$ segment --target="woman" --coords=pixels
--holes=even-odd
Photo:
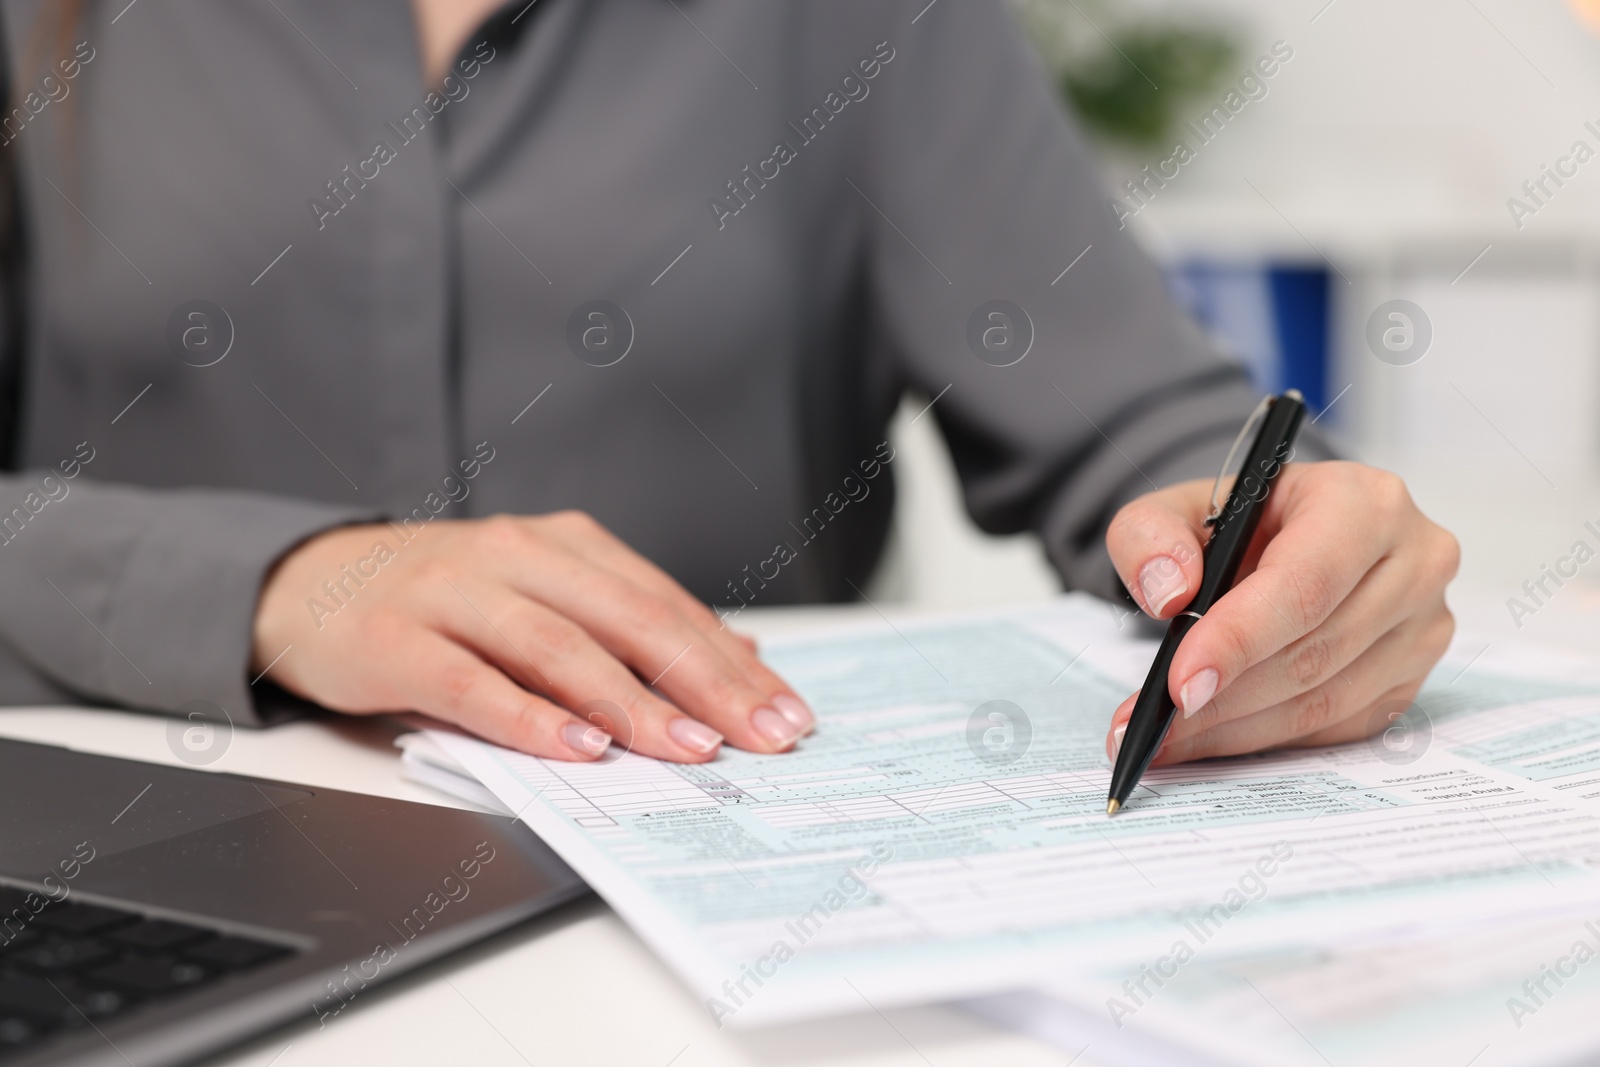
[[[3,13],[12,96],[0,151],[13,175],[7,365],[9,469],[0,498],[0,697],[11,704],[97,701],[143,708],[204,707],[239,722],[268,722],[296,697],[349,713],[415,708],[536,755],[590,760],[615,740],[667,760],[710,760],[722,744],[780,752],[813,727],[811,711],[710,609],[852,598],[878,558],[891,508],[893,453],[882,437],[903,390],[923,390],[953,450],[973,517],[992,532],[1036,529],[1068,584],[1113,596],[1125,587],[1151,616],[1170,618],[1197,588],[1206,482],[1254,399],[1247,383],[1164,298],[1157,274],[1116,226],[1055,95],[997,2],[748,4],[732,0],[373,0],[80,2],[8,5]],[[1193,629],[1170,679],[1185,712],[1164,754],[1170,760],[1364,736],[1380,703],[1412,695],[1450,637],[1442,590],[1455,569],[1455,542],[1419,514],[1396,477],[1349,463],[1294,464],[1272,501],[1253,575]]]

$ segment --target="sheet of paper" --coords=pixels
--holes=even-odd
[[[399,736],[394,743],[402,750],[401,769],[402,777],[448,795],[489,813],[505,815],[514,815],[493,794],[443,750],[432,737],[425,733],[418,732]]]
[[[1530,913],[1496,922],[1466,922],[1411,937],[1346,938],[1337,943],[1292,940],[1275,949],[1238,953],[1219,940],[1185,962],[1136,960],[1064,971],[1038,990],[989,996],[966,1002],[977,1013],[1056,1044],[1073,1057],[1091,1048],[1094,1061],[1116,1067],[1211,1067],[1220,1063],[1261,1067],[1358,1063],[1368,1067],[1489,1067],[1590,1062],[1600,1044],[1593,1025],[1600,1003],[1600,902],[1542,901],[1537,894],[1529,899]],[[1529,647],[1499,649],[1496,655],[1482,656],[1486,643],[1468,638],[1438,670],[1407,721],[1409,747],[1443,746],[1458,756],[1541,782],[1568,796],[1593,796],[1600,707],[1600,661]],[[1532,700],[1483,711],[1489,705],[1521,697]],[[1575,688],[1591,690],[1590,695],[1549,696]]]
[[[1136,967],[1111,967],[1055,980],[1040,990],[990,996],[966,1003],[973,1010],[994,1021],[1056,1044],[1070,1057],[1082,1054],[1109,1067],[1326,1067],[1330,1063],[1382,1067],[1530,1067],[1592,1063],[1600,1040],[1594,1025],[1600,1006],[1600,905],[1589,913],[1494,924],[1418,940],[1368,942],[1200,957],[1156,984]]]
[[[793,753],[769,758],[728,750],[712,764],[680,767],[626,754],[588,765],[543,761],[447,734],[436,740],[572,864],[688,982],[718,1022],[742,1025],[1028,986],[1062,965],[1157,959],[1182,938],[1202,945],[1222,935],[1233,951],[1381,930],[1395,933],[1497,914],[1600,896],[1600,876],[1584,860],[1600,854],[1600,810],[1544,782],[1428,744],[1413,762],[1378,744],[1215,762],[1156,771],[1125,813],[1109,821],[1102,810],[1110,773],[1103,740],[1109,713],[1128,692],[1129,644],[1102,603],[1075,596],[1039,610],[845,630],[763,646],[766,657],[817,710],[820,728]],[[1505,701],[1515,689],[1475,673],[1459,681],[1427,726],[1431,730]],[[1575,695],[1583,686],[1563,681],[1541,696]]]

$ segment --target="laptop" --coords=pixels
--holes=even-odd
[[[246,777],[118,759],[52,746],[0,739],[0,1065],[156,1066],[190,1062],[277,1025],[308,1019],[332,1026],[374,986],[588,892],[583,882],[531,832],[507,817]]]

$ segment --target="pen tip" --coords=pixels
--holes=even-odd
[[[1120,802],[1115,799],[1109,799],[1107,805],[1106,812],[1108,816],[1114,815],[1119,811],[1121,806]]]

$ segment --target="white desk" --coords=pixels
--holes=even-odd
[[[460,1064],[553,1067],[566,1064],[692,1067],[847,1065],[851,1067],[1060,1067],[1071,1058],[1040,1042],[1011,1034],[954,1007],[895,1010],[745,1033],[714,1029],[706,1011],[606,905],[591,898],[366,994],[322,1030],[312,1018],[211,1061],[229,1067],[281,1067]],[[392,719],[329,719],[257,731],[236,731],[225,755],[209,768],[436,804],[450,803],[441,795],[401,779],[393,738],[408,728]],[[0,710],[0,736],[60,744],[100,753],[179,765],[166,743],[166,718],[110,711],[53,708]],[[751,632],[771,632],[835,614],[835,610],[742,615]],[[1095,1067],[1086,1056],[1076,1067]]]
[[[366,994],[321,1030],[312,1018],[213,1060],[218,1067],[301,1067],[360,1064],[623,1065],[630,1067],[807,1067],[826,1064],[853,1067],[1065,1067],[1098,1067],[1092,1050],[1078,1058],[1032,1039],[1010,1033],[952,1006],[894,1010],[749,1032],[714,1029],[705,1010],[606,905],[591,898]],[[391,718],[329,718],[261,731],[236,731],[227,753],[210,768],[436,804],[451,803],[444,796],[401,779],[393,737],[411,728]],[[0,736],[62,744],[94,752],[179,765],[166,743],[166,718],[96,709],[0,709]],[[1591,590],[1571,591],[1541,614],[1526,636],[1591,648],[1600,602]],[[1514,636],[1502,601],[1508,591],[1488,584],[1451,595],[1464,628],[1497,640]],[[740,617],[741,629],[769,635],[837,619],[876,617],[864,607],[747,612]]]

